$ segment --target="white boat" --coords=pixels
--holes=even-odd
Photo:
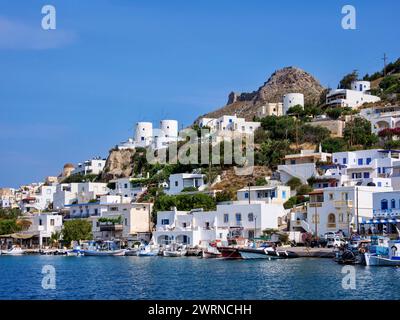
[[[215,247],[213,247],[209,246],[208,248],[203,250],[202,253],[202,258],[208,258],[206,259],[213,258],[221,258],[222,256],[221,252]]]
[[[372,253],[368,252],[364,254],[365,256],[365,262],[367,266],[400,266],[400,240],[395,240],[393,241],[389,241],[388,243],[388,247],[387,254]]]
[[[157,256],[159,253],[159,248],[160,247],[151,245],[148,245],[144,246],[140,246],[137,253],[137,256],[142,256],[140,257],[147,256]]]
[[[83,254],[85,256],[124,256],[126,250],[119,247],[117,242],[113,241],[103,241],[105,242],[99,241],[90,241],[87,246],[87,248],[86,249],[84,244],[84,249],[81,249],[79,252]]]
[[[20,247],[14,246],[11,249],[7,250],[2,250],[1,253],[5,255],[10,255],[14,256],[21,255],[25,254],[25,250],[21,249]]]
[[[163,251],[163,256],[166,257],[181,257],[186,255],[187,253],[186,246],[176,245],[177,244],[173,244],[169,246]]]

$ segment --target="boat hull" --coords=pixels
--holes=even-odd
[[[395,259],[391,259],[380,256],[375,255],[367,253],[365,253],[365,262],[367,266],[400,266],[400,260]]]
[[[86,256],[124,256],[125,254],[125,250],[121,249],[122,250],[106,251],[98,251],[82,250],[82,253]]]
[[[186,255],[186,250],[182,250],[184,251],[164,251],[163,254],[164,257],[181,257]]]
[[[221,258],[222,256],[222,254],[220,253],[211,252],[203,251],[202,254],[202,258],[209,259]]]
[[[219,250],[223,259],[243,259],[238,249],[236,248],[222,247],[224,248],[219,248]]]
[[[268,259],[270,260],[276,258],[267,254],[266,250],[262,249],[239,249],[239,252],[243,259],[247,259],[245,260],[252,259]]]

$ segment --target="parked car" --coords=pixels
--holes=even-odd
[[[311,240],[310,245],[311,248],[318,247],[326,248],[325,247],[327,246],[328,242],[327,240],[323,238],[317,239],[315,239],[315,238]]]
[[[332,238],[328,238],[327,242],[327,246],[328,248],[333,247],[341,247],[345,245],[346,245],[346,241],[342,238],[338,236],[336,236]]]

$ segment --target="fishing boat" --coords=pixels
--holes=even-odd
[[[365,262],[367,266],[400,266],[400,240],[394,240],[388,242],[388,247],[384,250],[376,251],[375,253],[371,252],[365,252]]]
[[[88,244],[87,248],[81,249],[80,252],[85,256],[124,256],[126,251],[125,249],[121,249],[118,242],[114,241],[90,241]]]
[[[270,255],[269,256],[268,251],[273,251],[273,249],[269,247],[261,247],[257,248],[242,248],[238,249],[239,252],[243,259],[268,259],[277,258],[280,256],[274,255]]]
[[[238,248],[232,247],[220,247],[219,250],[223,259],[243,259],[242,255],[240,253]]]
[[[2,249],[1,254],[15,256],[21,255],[25,254],[25,250],[17,246],[13,246],[13,247],[7,250],[3,250]]]
[[[143,257],[146,256],[158,256],[159,254],[159,248],[158,246],[150,245],[151,244],[144,246],[145,245],[140,246],[137,252],[137,256]]]
[[[187,252],[186,247],[185,245],[172,244],[168,246],[167,246],[165,250],[163,252],[163,256],[166,257],[180,257],[185,256]]]
[[[209,246],[209,247],[203,250],[202,251],[201,257],[204,258],[208,259],[211,258],[221,258],[222,256],[221,252],[215,247],[213,247]]]
[[[137,256],[138,254],[139,248],[130,248],[125,251],[125,256]]]

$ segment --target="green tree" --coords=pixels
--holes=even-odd
[[[79,219],[75,219],[73,220],[69,220],[64,222],[64,224],[62,232],[62,236],[65,241],[70,243],[71,241],[88,240],[92,239],[93,235],[92,234],[92,225],[89,220]]]
[[[21,230],[20,226],[18,226],[16,219],[4,219],[0,220],[0,235],[12,234]]]
[[[346,150],[346,145],[347,145],[346,141],[342,138],[338,137],[331,137],[333,138],[328,138],[322,141],[321,145],[323,150],[328,153],[341,152]]]
[[[353,71],[353,72],[344,76],[340,81],[339,85],[339,89],[351,89],[351,82],[356,81],[358,78],[358,74],[356,70]]]
[[[292,178],[285,184],[291,188],[291,190],[295,190],[301,186],[302,184],[302,183],[300,179],[296,177],[294,177]]]
[[[361,145],[364,147],[368,147],[372,146],[378,142],[379,140],[377,136],[371,132],[371,124],[368,120],[358,117],[347,123],[343,133],[345,140],[349,142],[349,146],[357,145]]]
[[[261,148],[255,152],[255,163],[258,165],[264,165],[272,168],[278,165],[281,161],[283,157],[291,152],[290,146],[290,142],[287,140],[269,140],[261,144]]]

